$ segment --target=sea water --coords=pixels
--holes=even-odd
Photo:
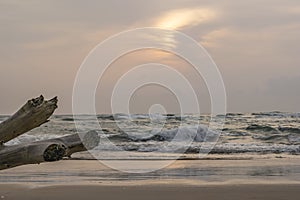
[[[132,156],[141,158],[139,155],[147,155],[142,158],[169,158],[167,157],[174,154],[180,154],[187,158],[203,152],[213,154],[251,154],[255,153],[264,154],[279,154],[283,153],[292,154],[300,154],[300,113],[268,112],[263,112],[259,113],[229,113],[225,116],[213,116],[216,118],[225,119],[224,124],[221,130],[214,130],[210,125],[211,115],[198,115],[188,114],[183,116],[174,114],[160,115],[134,114],[130,115],[122,114],[118,114],[112,115],[104,114],[96,116],[97,122],[95,124],[95,117],[86,115],[76,116],[76,120],[82,125],[84,130],[96,130],[100,137],[100,141],[109,141],[109,145],[102,142],[93,150],[94,154],[102,154],[107,159],[112,156],[114,158],[119,158],[128,153]],[[80,127],[76,127],[74,123],[74,116],[70,115],[56,115],[51,118],[51,121],[44,125],[18,137],[5,145],[11,145],[54,138],[76,133],[81,131]],[[9,116],[0,116],[0,121],[5,120]],[[116,152],[111,154],[107,152]],[[85,155],[80,157],[84,159]]]

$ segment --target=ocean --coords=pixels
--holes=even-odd
[[[224,125],[222,130],[214,130],[208,127],[211,117],[210,115],[186,115],[182,116],[174,114],[160,115],[133,114],[131,115],[120,114],[110,115],[107,114],[97,115],[98,123],[93,123],[92,116],[84,115],[75,117],[84,128],[78,132],[85,130],[96,130],[100,137],[100,142],[98,147],[91,151],[94,157],[101,159],[171,159],[178,158],[185,159],[196,158],[204,153],[225,155],[232,154],[239,154],[243,155],[256,154],[289,154],[296,155],[300,153],[300,113],[272,112],[262,112],[258,113],[229,113],[225,116],[215,116],[221,118],[225,117]],[[6,145],[10,145],[54,138],[76,133],[77,132],[72,115],[54,115],[48,123],[6,143]],[[91,155],[87,153],[80,153],[80,159],[91,159]],[[6,119],[9,116],[0,116],[0,122]]]

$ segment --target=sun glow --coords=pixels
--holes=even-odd
[[[158,19],[155,25],[157,27],[168,29],[179,29],[185,26],[194,26],[212,19],[215,18],[216,14],[213,10],[209,9],[197,8],[199,9],[184,9],[174,10],[169,12],[158,18]]]

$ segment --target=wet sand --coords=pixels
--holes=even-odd
[[[123,199],[138,200],[142,199],[146,200],[161,199],[167,200],[168,199],[172,200],[195,199],[203,199],[208,200],[212,199],[235,200],[261,199],[262,200],[277,200],[298,199],[300,194],[300,185],[239,185],[191,186],[182,185],[153,185],[131,186],[105,186],[87,185],[65,186],[52,186],[36,188],[26,188],[18,186],[0,186],[1,199],[21,199],[25,200],[42,199],[74,199],[72,200],[81,199]]]
[[[0,171],[0,199],[81,199],[85,198],[90,199],[170,199],[174,200],[181,199],[228,199],[232,200],[237,199],[260,199],[264,200],[291,199],[298,199],[300,194],[300,158],[297,156],[278,156],[256,156],[245,159],[233,158],[228,157],[224,159],[198,160],[180,160],[175,162],[166,168],[148,173],[140,173],[130,174],[111,169],[95,160],[66,160],[50,163],[45,163],[38,165],[28,165]],[[126,161],[113,161],[128,167],[133,167],[138,161],[124,160]],[[144,162],[146,167],[151,168],[157,161],[152,160]]]

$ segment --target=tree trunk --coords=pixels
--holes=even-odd
[[[45,101],[43,96],[30,100],[10,118],[0,124],[0,170],[27,164],[34,164],[43,162],[56,161],[60,160],[64,157],[71,156],[73,153],[87,150],[96,147],[99,143],[99,137],[97,131],[90,131],[80,138],[78,134],[75,134],[53,139],[11,146],[2,145],[5,143],[49,121],[48,119],[53,113],[57,107],[57,99],[56,97],[48,101]]]
[[[90,131],[81,138],[76,134],[71,135],[53,139],[41,141],[25,144],[10,146],[4,146],[0,151],[0,170],[9,168],[21,165],[30,164],[38,164],[44,162],[56,161],[60,160],[64,157],[70,156],[74,153],[88,150],[93,148],[98,145],[99,141],[98,133],[95,131]]]
[[[27,132],[47,122],[49,117],[51,116],[57,107],[57,97],[54,98],[48,101],[45,101],[43,96],[30,100],[12,116],[8,119],[0,124],[0,145],[9,141],[17,137],[22,134]]]

